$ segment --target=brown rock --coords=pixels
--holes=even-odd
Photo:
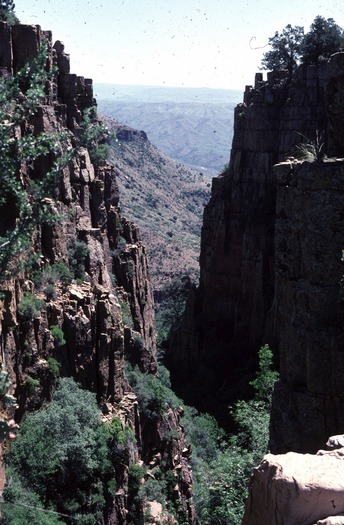
[[[188,514],[190,523],[195,523],[194,510],[190,501],[192,475],[186,452],[188,448],[182,428],[179,423],[180,412],[176,413],[166,405],[166,413],[158,416],[154,422],[143,421],[138,402],[125,377],[125,352],[131,352],[145,373],[156,373],[156,346],[153,297],[146,252],[136,225],[120,216],[118,189],[114,167],[107,163],[100,167],[93,167],[88,150],[81,148],[78,155],[63,169],[54,198],[45,199],[45,203],[52,215],[62,215],[64,220],[37,228],[33,236],[33,251],[43,255],[35,261],[35,269],[46,276],[52,264],[59,263],[69,264],[69,251],[76,241],[84,241],[88,247],[83,282],[80,278],[68,285],[57,276],[53,277],[54,296],[30,319],[22,319],[18,313],[18,308],[24,292],[36,293],[44,301],[44,286],[40,289],[22,272],[12,281],[1,285],[0,310],[0,360],[6,360],[18,401],[17,420],[25,416],[26,411],[38,409],[50,400],[56,381],[49,366],[49,358],[53,357],[60,365],[61,376],[72,376],[85,388],[95,393],[103,412],[103,420],[112,425],[113,418],[119,418],[124,434],[128,433],[128,443],[122,444],[113,452],[116,462],[114,475],[117,489],[106,510],[108,525],[128,525],[128,470],[131,463],[142,464],[153,460],[156,469],[166,464],[172,469],[173,456],[179,456],[180,472],[176,485],[176,496]],[[39,43],[44,38],[48,39],[48,66],[57,62],[59,71],[47,91],[47,98],[29,123],[16,131],[16,138],[29,132],[34,135],[43,132],[49,133],[69,128],[70,147],[76,145],[82,111],[94,104],[92,86],[92,81],[69,73],[69,57],[65,54],[63,45],[60,41],[51,49],[51,34],[40,30],[40,26],[16,26],[12,30],[0,23],[0,49],[4,50],[0,58],[0,69],[17,71],[29,58],[37,55]],[[31,177],[37,180],[45,176],[53,160],[47,156],[34,166],[23,164],[20,168],[21,182],[29,186]],[[26,382],[28,374],[40,384],[33,393],[29,391]],[[54,337],[53,325],[62,331],[59,337]]]
[[[311,525],[323,519],[320,523],[326,523],[326,517],[344,512],[344,462],[342,458],[330,456],[304,455],[290,452],[284,455],[274,456],[270,454],[266,455],[259,466],[254,469],[251,481],[249,496],[243,521],[243,525],[307,525]]]

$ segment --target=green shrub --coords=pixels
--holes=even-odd
[[[163,385],[159,378],[151,374],[143,374],[136,366],[134,369],[128,365],[126,372],[127,378],[130,385],[133,389],[138,398],[140,408],[141,412],[147,419],[151,420],[156,418],[164,413],[166,409],[166,405],[176,408],[180,404],[178,399],[171,389]]]
[[[79,279],[83,280],[85,277],[85,266],[86,260],[89,254],[89,251],[87,245],[84,241],[75,240],[70,248],[68,253],[69,259],[69,264],[73,275],[75,279]]]
[[[142,485],[142,479],[146,473],[146,469],[140,465],[134,464],[130,464],[128,472],[128,508],[129,512],[128,517],[128,523],[135,524],[139,525],[141,523],[139,517],[141,513],[142,501],[139,492]]]
[[[73,279],[73,275],[64,262],[58,262],[51,265],[47,265],[41,270],[35,273],[33,278],[35,286],[38,290],[44,289],[48,286],[51,285],[55,287],[57,283],[61,282],[63,289],[66,289]]]
[[[134,443],[135,439],[135,435],[132,429],[126,425],[125,425],[124,429],[121,421],[119,417],[114,417],[111,424],[110,431],[111,438],[119,445],[127,445],[129,441]]]
[[[55,359],[51,357],[49,358],[48,359],[48,367],[49,371],[52,375],[54,379],[58,379],[60,376],[60,368],[61,366],[59,362]]]
[[[109,144],[110,140],[115,139],[115,133],[108,130],[104,123],[98,119],[96,107],[91,107],[83,111],[83,120],[81,124],[82,131],[80,135],[80,145],[88,149],[90,156],[91,162],[96,166],[102,165],[109,155]]]
[[[23,297],[19,305],[18,309],[19,313],[23,320],[30,320],[41,315],[41,311],[46,307],[44,301],[38,298],[29,292],[25,292]]]
[[[134,328],[134,324],[130,308],[127,302],[124,301],[120,299],[119,298],[119,302],[121,307],[123,324],[128,327],[133,329]]]
[[[17,474],[13,469],[7,468],[6,471],[7,479],[7,483],[3,493],[4,502],[1,505],[1,512],[2,514],[1,525],[25,525],[29,524],[40,525],[62,525],[66,523],[53,513],[45,512],[44,506],[38,495],[33,492],[26,486],[22,484]]]
[[[26,384],[27,390],[29,395],[33,395],[37,393],[41,387],[41,384],[39,380],[34,378],[30,376],[27,376],[26,380]]]
[[[252,469],[268,451],[269,424],[272,387],[277,378],[277,373],[272,370],[272,353],[268,345],[264,345],[259,352],[259,369],[255,380],[251,382],[255,392],[255,398],[249,401],[239,401],[230,409],[238,428],[237,434],[230,437],[227,443],[220,438],[220,447],[214,421],[210,422],[209,442],[205,446],[206,454],[194,447],[194,465],[195,481],[194,488],[196,511],[202,525],[235,525],[241,523],[247,497],[247,488]],[[204,443],[204,439],[199,440]]]
[[[54,284],[47,284],[47,285],[44,290],[45,296],[48,301],[56,299],[57,295],[57,292]]]
[[[45,507],[73,516],[76,523],[91,524],[102,522],[104,506],[113,488],[112,478],[113,472],[107,442],[108,437],[101,422],[99,412],[94,394],[81,389],[71,378],[60,379],[59,386],[53,395],[51,403],[46,407],[27,416],[21,427],[20,433],[11,447],[7,460],[8,465],[16,475],[24,486],[28,486],[34,492]]]
[[[139,497],[142,501],[147,502],[157,501],[163,504],[166,502],[166,484],[161,480],[154,479],[148,478],[144,483],[139,489],[138,493]],[[174,485],[176,481],[174,477]]]
[[[61,282],[64,288],[66,288],[71,282],[73,278],[73,277],[72,273],[66,264],[62,262],[57,262],[52,265],[52,270],[57,273],[59,281]]]
[[[50,331],[54,339],[54,342],[55,348],[58,348],[65,345],[66,343],[66,341],[64,337],[64,333],[62,329],[57,325],[54,325],[50,326]]]
[[[310,140],[306,137],[300,133],[298,133],[302,138],[303,142],[295,146],[294,156],[298,159],[303,161],[314,162],[324,160],[325,156],[325,149],[324,133],[316,129],[314,140]]]

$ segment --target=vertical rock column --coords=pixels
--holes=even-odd
[[[343,300],[342,283],[344,270],[342,256],[344,245],[344,162],[337,162],[285,164],[276,165],[274,171],[278,187],[277,194],[275,240],[275,290],[274,329],[280,355],[281,379],[275,388],[271,422],[271,449],[273,453],[291,450],[301,452],[316,452],[330,435],[342,433],[344,428],[344,408],[343,387],[344,365]]]

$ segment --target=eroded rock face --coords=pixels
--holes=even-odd
[[[306,525],[333,524],[338,525],[343,522],[344,504],[344,465],[343,454],[339,452],[320,455],[301,454],[290,452],[284,455],[266,455],[259,466],[255,468],[251,479],[249,496],[243,521],[243,525]]]
[[[52,215],[62,215],[64,220],[43,225],[36,230],[32,239],[34,251],[43,255],[37,261],[35,270],[41,272],[42,279],[57,262],[73,270],[73,251],[77,246],[83,250],[82,271],[67,283],[56,277],[49,295],[45,290],[45,285],[34,284],[30,272],[23,272],[16,278],[1,284],[0,311],[0,356],[10,373],[19,406],[16,415],[17,420],[21,419],[27,410],[37,409],[50,399],[56,380],[56,370],[51,365],[51,357],[57,361],[62,376],[73,376],[83,387],[96,393],[104,421],[112,423],[113,418],[119,418],[124,429],[130,429],[134,438],[114,467],[117,489],[107,513],[111,524],[127,525],[128,468],[130,464],[142,462],[142,457],[149,463],[159,446],[164,446],[164,461],[169,461],[176,470],[176,499],[189,515],[189,523],[195,522],[192,506],[189,501],[192,482],[183,429],[179,423],[179,415],[166,406],[166,413],[153,423],[154,440],[147,442],[142,436],[142,424],[139,404],[125,377],[125,356],[139,366],[142,372],[157,374],[154,308],[146,251],[136,225],[120,215],[116,168],[106,162],[94,167],[88,149],[79,147],[75,156],[61,172],[55,199],[45,199]],[[44,39],[48,41],[48,67],[57,64],[58,73],[48,87],[45,102],[27,125],[30,133],[48,132],[69,128],[70,148],[77,146],[83,109],[94,105],[92,81],[69,73],[69,59],[61,42],[56,42],[53,48],[51,33],[42,31],[39,26],[9,26],[0,22],[0,69],[3,74],[11,74],[19,69],[29,57],[36,56],[40,42]],[[32,315],[19,314],[24,293],[36,293],[45,305]],[[45,175],[50,166],[48,158],[33,168],[24,164],[21,168],[24,180]],[[166,448],[169,432],[178,436],[173,445]]]

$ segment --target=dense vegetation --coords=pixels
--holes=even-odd
[[[14,12],[15,6],[13,0],[0,0],[0,21],[2,21],[6,22],[10,25],[14,25],[15,23],[19,23],[19,21]]]
[[[300,26],[291,26],[289,23],[280,33],[276,31],[273,37],[269,39],[270,50],[264,53],[262,61],[262,68],[270,70],[288,70],[288,80],[291,81],[295,73],[297,65],[301,63],[305,65],[318,64],[328,59],[332,54],[341,50],[344,45],[344,33],[342,28],[336,24],[332,18],[326,19],[318,15],[311,25],[308,33],[304,34],[304,28]]]
[[[102,518],[106,502],[115,489],[113,478],[114,474],[108,444],[111,433],[101,422],[95,395],[82,389],[70,378],[60,379],[59,386],[56,390],[50,403],[47,407],[28,415],[22,425],[18,439],[13,443],[7,460],[8,470],[8,483],[4,495],[6,503],[3,505],[4,525],[15,525],[29,523],[26,504],[35,507],[30,510],[30,523],[56,524],[65,515],[73,518],[73,523],[93,525]],[[42,511],[36,509],[43,508],[53,511],[42,516]],[[60,519],[54,512],[60,513]]]
[[[215,419],[208,414],[200,414],[192,407],[184,406],[184,415],[181,422],[185,430],[187,438],[192,445],[192,458],[194,477],[194,502],[201,525],[237,525],[241,521],[247,496],[248,481],[253,467],[258,464],[263,456],[268,450],[269,422],[272,389],[278,374],[272,370],[272,354],[269,346],[265,345],[259,350],[259,370],[251,385],[254,391],[254,397],[249,401],[238,401],[230,410],[237,427],[236,433],[228,436],[218,425]],[[164,412],[165,403],[174,408],[182,404],[171,389],[168,371],[161,365],[159,371],[160,379],[140,373],[137,368],[128,370],[128,379],[138,397],[144,420],[153,420]],[[153,488],[155,496],[162,502],[171,501],[167,480],[169,472],[167,468],[161,472],[161,482],[150,483],[138,493],[137,497],[144,501],[147,496],[151,497]]]

